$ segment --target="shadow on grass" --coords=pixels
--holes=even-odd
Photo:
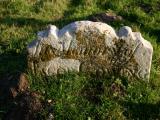
[[[155,119],[158,120],[160,117],[160,102],[159,102],[156,104],[139,103],[138,103],[127,102],[123,103],[123,104],[126,109],[124,113],[125,116],[129,119],[133,119],[138,120],[136,119],[141,120],[151,120]]]
[[[159,43],[160,43],[160,29],[158,28],[159,29],[146,27],[145,29],[144,27],[144,30],[147,34],[148,32],[150,36],[155,36],[157,38],[156,42]]]
[[[5,53],[5,54],[0,55],[0,103],[2,106],[4,102],[5,104],[7,99],[8,99],[9,95],[9,91],[8,91],[10,87],[16,85],[17,79],[20,73],[25,72],[25,70],[27,66],[26,55],[22,54]]]
[[[84,86],[81,91],[81,95],[90,102],[94,104],[98,104],[96,105],[102,104],[102,102],[100,97],[103,93],[104,95],[104,89],[105,89],[103,84],[104,80],[103,82],[104,79],[99,77],[100,76],[95,75],[91,74],[93,75],[88,75],[93,77],[87,77],[90,79],[87,79],[87,83],[85,84],[84,85]]]
[[[25,71],[26,65],[26,56],[21,54],[20,55],[18,54],[4,53],[6,54],[1,54],[0,57],[0,119],[2,115],[3,116],[8,109],[11,105],[10,99],[11,101],[10,91],[11,93],[10,88],[16,85],[18,81],[17,80],[18,77],[20,73]]]
[[[39,19],[31,18],[22,17],[18,17],[14,18],[14,17],[7,16],[7,17],[0,19],[0,24],[2,24],[10,26],[14,25],[20,27],[27,26],[31,26],[33,29],[38,31],[43,28],[44,30],[44,26],[45,28],[48,24],[52,24],[57,26],[61,28],[66,25],[70,23],[75,21],[84,19],[84,17],[74,18],[74,21],[71,17],[71,19],[65,19],[65,17],[58,19],[60,20],[47,21]],[[71,11],[68,11],[64,13],[64,16],[71,15],[70,13],[67,13]]]
[[[78,0],[74,1],[76,0],[71,0],[71,6],[77,7],[82,4],[83,4],[84,0]]]

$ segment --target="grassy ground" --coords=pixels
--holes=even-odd
[[[148,120],[153,119],[160,119],[160,4],[159,0],[4,0],[0,1],[0,77],[8,73],[13,73],[17,71],[23,71],[28,72],[26,69],[26,45],[31,41],[36,38],[37,31],[44,29],[49,24],[54,24],[60,28],[69,23],[74,21],[87,19],[91,15],[110,10],[123,17],[125,21],[123,22],[109,23],[116,29],[122,26],[127,25],[131,27],[135,31],[140,31],[143,37],[152,43],[154,50],[152,65],[150,82],[148,83],[141,81],[128,82],[128,80],[122,78],[89,76],[80,72],[79,74],[73,73],[67,74],[55,77],[53,76],[49,77],[35,76],[29,73],[28,74],[32,90],[36,90],[44,94],[44,100],[50,99],[54,101],[52,105],[53,112],[56,120],[68,119],[69,120],[96,120],[100,119],[101,120],[105,119],[111,120],[134,119]],[[9,107],[9,106],[0,105],[0,118],[5,114]],[[40,115],[40,119],[45,119],[49,111],[45,110]]]

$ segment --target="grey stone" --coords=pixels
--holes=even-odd
[[[37,38],[27,46],[28,52],[28,67],[35,73],[41,73],[46,75],[50,75],[62,73],[70,71],[94,73],[113,75],[126,77],[129,79],[136,79],[149,80],[153,49],[151,44],[143,38],[139,32],[132,32],[131,28],[126,26],[121,28],[117,33],[111,26],[104,23],[99,22],[83,21],[78,21],[70,24],[59,30],[56,26],[52,25],[48,26],[46,30],[38,32]]]

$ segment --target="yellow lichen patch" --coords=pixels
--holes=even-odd
[[[110,62],[108,55],[107,55],[109,50],[105,45],[105,34],[102,34],[96,31],[94,31],[94,27],[92,31],[85,32],[88,30],[81,31],[83,30],[79,30],[76,35],[76,37],[78,45],[77,51],[80,51],[80,56],[78,56],[81,62],[80,70],[83,71],[93,72],[97,72],[97,70],[102,72],[103,74],[106,68],[110,66],[109,64]]]
[[[63,54],[62,58],[67,59],[78,59],[79,58],[78,51],[75,49],[69,49],[68,51],[64,51]]]
[[[41,61],[48,61],[52,59],[58,55],[55,54],[56,52],[55,48],[54,50],[53,47],[50,45],[43,45],[43,46],[39,55],[41,57],[39,57]]]
[[[93,55],[97,55],[101,53],[99,52],[103,52],[106,47],[105,44],[105,38],[104,34],[101,34],[93,30],[94,31],[86,32],[86,30],[83,31],[78,31],[76,35],[76,37],[78,45],[79,50],[85,46],[85,51],[83,52],[84,53],[80,52],[82,55],[83,53],[85,57]]]

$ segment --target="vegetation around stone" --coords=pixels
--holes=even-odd
[[[2,88],[6,87],[9,83],[14,84],[15,79],[17,79],[15,74],[21,72],[25,72],[29,80],[30,88],[31,91],[36,91],[42,95],[40,99],[45,102],[44,103],[41,111],[36,114],[34,118],[45,120],[51,118],[49,119],[61,120],[65,119],[74,120],[84,119],[93,120],[114,119],[118,120],[127,119],[139,119],[143,120],[160,119],[160,53],[160,4],[159,0],[0,0],[0,119],[4,119],[10,109],[15,106],[15,102],[10,101],[6,102],[5,94]],[[135,31],[140,31],[143,37],[152,43],[154,50],[151,73],[151,77],[149,82],[139,81],[131,81],[124,78],[119,78],[116,76],[105,76],[101,77],[97,75],[88,75],[84,73],[67,73],[63,75],[44,77],[40,75],[33,75],[27,70],[26,51],[26,47],[28,43],[35,39],[37,31],[43,30],[48,24],[53,24],[61,28],[71,22],[79,20],[85,20],[90,19],[92,15],[96,15],[100,13],[112,13],[122,17],[124,20],[108,21],[102,20],[117,29],[126,25],[131,27]],[[24,101],[28,101],[27,97],[21,100]],[[8,84],[4,82],[8,80]]]

